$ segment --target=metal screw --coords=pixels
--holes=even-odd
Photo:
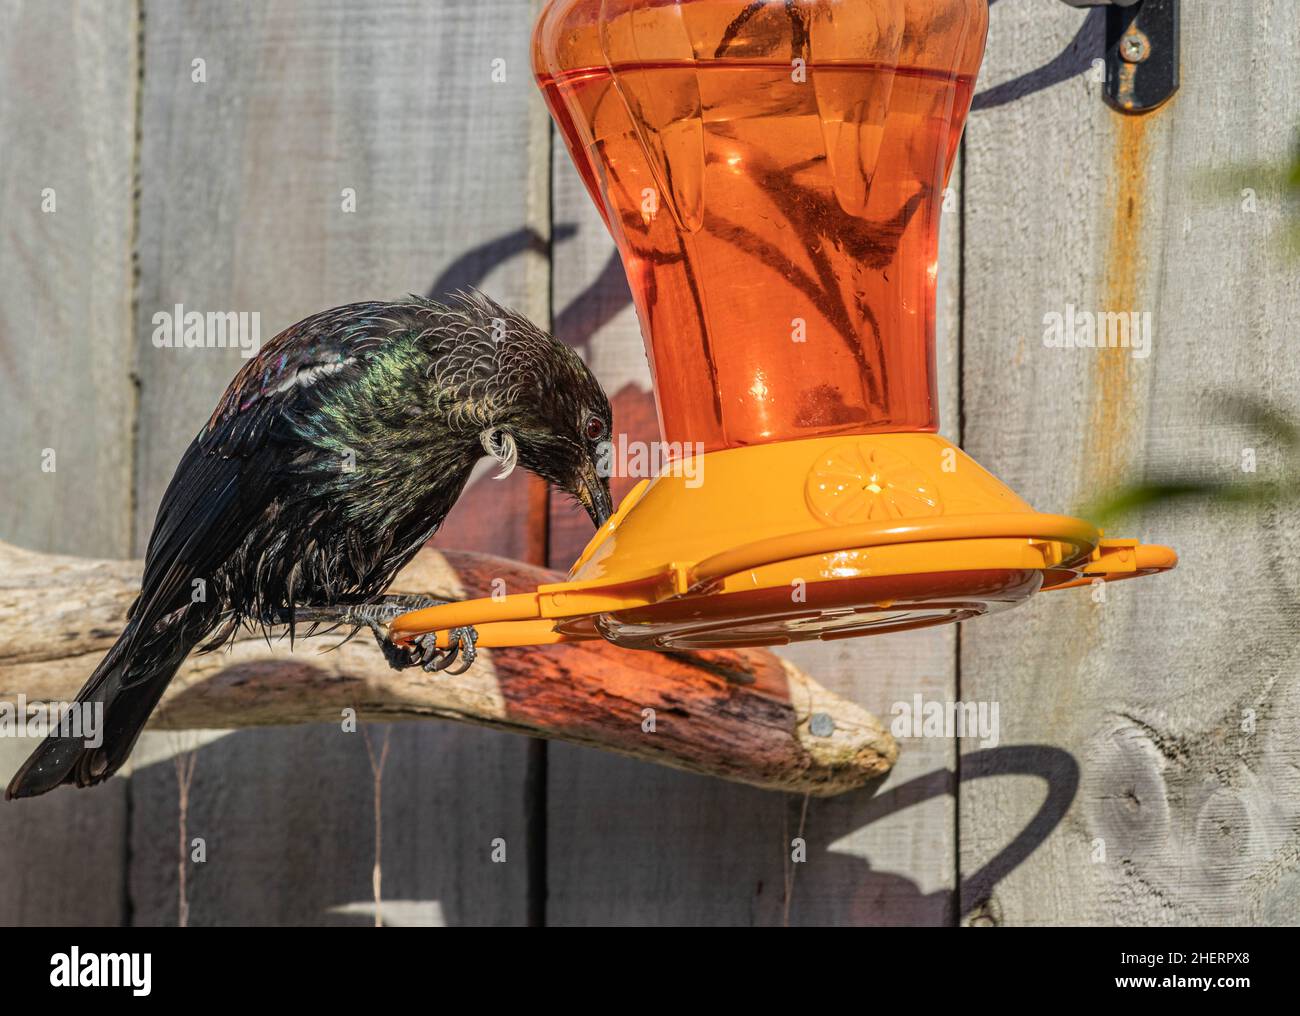
[[[1136,31],[1132,31],[1121,40],[1119,49],[1121,58],[1127,62],[1134,63],[1145,61],[1150,53],[1150,43],[1145,35]]]
[[[834,731],[835,727],[833,719],[829,714],[822,712],[811,714],[810,721],[810,730],[813,735],[819,737],[830,737]]]

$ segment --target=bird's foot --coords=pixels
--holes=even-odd
[[[371,602],[341,606],[316,606],[296,607],[293,612],[277,611],[268,615],[264,622],[268,625],[288,623],[292,620],[313,625],[364,627],[369,629],[389,665],[396,671],[419,665],[427,672],[445,672],[451,675],[464,674],[475,661],[478,634],[471,626],[450,629],[447,649],[438,649],[435,634],[420,636],[410,644],[400,645],[392,640],[389,626],[395,618],[410,611],[445,604],[449,601],[414,595],[390,595]],[[461,664],[455,669],[450,669],[459,658]]]
[[[395,597],[383,602],[363,605],[352,609],[350,619],[353,623],[363,624],[370,629],[382,653],[392,669],[403,670],[418,665],[427,672],[445,671],[452,675],[462,674],[472,665],[476,657],[477,632],[472,628],[456,628],[449,631],[449,645],[445,650],[438,648],[436,634],[423,635],[406,645],[399,645],[392,640],[389,625],[393,619],[409,611],[442,604],[441,600]],[[464,663],[454,671],[449,669],[460,655]]]
[[[453,628],[447,632],[447,648],[438,648],[438,634],[433,631],[414,640],[407,648],[409,665],[415,665],[430,674],[445,673],[453,677],[471,668],[478,655],[478,634],[476,630],[468,628]],[[455,670],[451,665],[456,664]]]
[[[448,644],[445,649],[437,647],[437,633],[431,633],[418,637],[411,646],[414,658],[412,662],[417,663],[427,672],[443,672],[452,676],[463,674],[472,666],[476,659],[477,651],[476,646],[478,635],[472,626],[452,628],[448,633]],[[454,669],[450,669],[459,657],[461,663]]]

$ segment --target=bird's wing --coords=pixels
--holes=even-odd
[[[225,392],[215,412],[185,452],[162,499],[148,546],[141,594],[131,612],[144,633],[170,613],[194,601],[196,579],[209,580],[241,545],[253,525],[270,511],[277,496],[285,490],[285,473],[330,454],[305,440],[299,424],[307,408],[318,405],[329,391],[361,375],[368,359],[402,328],[384,317],[385,304],[362,304],[334,309],[304,320],[276,336],[242,369]]]
[[[224,423],[233,429],[226,442],[239,446],[245,439],[246,426],[259,421],[257,409],[297,407],[303,395],[315,385],[338,374],[354,376],[369,355],[380,349],[396,334],[410,325],[392,313],[391,305],[383,303],[364,303],[343,306],[309,317],[276,335],[241,369],[227,389],[207,425],[206,432],[218,431]]]

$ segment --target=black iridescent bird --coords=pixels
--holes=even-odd
[[[385,624],[402,611],[437,601],[382,595],[396,574],[432,536],[461,494],[476,463],[486,455],[500,460],[503,475],[519,464],[576,497],[599,527],[612,512],[608,482],[597,467],[612,424],[608,399],[580,357],[523,317],[476,293],[454,295],[446,305],[415,297],[403,302],[350,304],[309,317],[276,336],[240,371],[181,460],[160,505],[146,555],[141,594],[130,609],[126,628],[80,692],[78,702],[103,704],[103,742],[96,748],[79,738],[47,737],[13,778],[5,798],[36,796],[67,782],[85,787],[105,780],[123,765],[150,714],[188,653],[206,638],[205,651],[227,643],[241,625],[324,623],[371,627],[393,666],[444,670],[461,654],[461,670],[474,661],[474,632],[465,628],[452,633],[450,649],[438,650],[430,637],[407,650],[387,642]]]

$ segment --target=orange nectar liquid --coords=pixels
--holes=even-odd
[[[970,100],[972,77],[900,66],[813,62],[796,71],[790,64],[727,59],[704,62],[627,63],[539,75],[539,84],[576,164],[621,253],[646,340],[666,442],[701,442],[706,450],[845,432],[936,430],[934,327],[938,221],[946,182]]]

